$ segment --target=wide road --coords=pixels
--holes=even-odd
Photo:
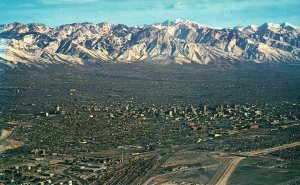
[[[296,142],[292,143],[286,144],[280,146],[264,149],[253,151],[248,152],[244,152],[240,153],[242,155],[252,157],[250,156],[255,156],[264,155],[275,151],[282,150],[288,148],[300,146],[300,142]]]
[[[248,152],[245,152],[238,154],[243,156],[237,156],[232,159],[227,166],[222,174],[219,178],[216,184],[217,185],[227,185],[228,181],[228,180],[233,173],[235,169],[241,160],[245,159],[247,155],[248,156],[255,156],[264,155],[268,153],[273,152],[278,150],[282,150],[288,148],[300,146],[300,142],[293,142],[295,143],[286,144],[279,146],[265,149]],[[245,157],[243,157],[244,155]]]
[[[245,158],[247,157],[234,157],[229,163],[226,168],[222,175],[221,176],[218,180],[216,184],[217,185],[226,185],[229,178],[231,176],[239,162]]]

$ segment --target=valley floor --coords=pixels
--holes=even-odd
[[[1,147],[12,142],[12,147],[3,149],[0,155],[0,181],[6,184],[23,183],[67,183],[71,180],[73,184],[245,184],[263,184],[267,182],[273,183],[291,184],[299,182],[299,159],[300,123],[300,65],[267,65],[263,64],[238,66],[166,65],[151,65],[146,63],[132,64],[103,64],[97,66],[84,67],[56,66],[49,66],[45,69],[21,67],[0,72],[0,111]],[[290,143],[294,143],[298,146],[279,148]],[[248,177],[255,171],[257,178]]]

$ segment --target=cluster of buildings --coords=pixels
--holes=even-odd
[[[147,164],[140,160],[144,154],[180,145],[189,144],[201,145],[210,147],[209,142],[215,140],[214,138],[224,137],[224,141],[228,135],[240,134],[241,139],[245,132],[270,128],[274,129],[285,128],[297,123],[300,118],[300,105],[286,102],[279,104],[244,104],[210,105],[206,104],[194,105],[174,105],[160,106],[152,104],[138,104],[131,101],[115,102],[109,105],[105,104],[83,105],[79,107],[66,107],[57,105],[51,110],[37,114],[33,119],[40,127],[22,127],[22,133],[32,133],[27,135],[34,142],[31,147],[35,147],[22,157],[26,159],[23,164],[16,166],[8,166],[0,170],[0,182],[11,183],[57,184],[79,184],[83,182],[93,182],[101,179],[114,181],[123,177],[129,178],[125,174],[130,172],[134,174],[138,170],[135,164],[138,160],[143,170],[156,163],[156,159],[150,158]],[[119,152],[119,155],[112,158],[90,158],[80,157],[81,153],[91,154],[111,148]],[[121,170],[117,173],[113,172],[124,164],[124,155],[128,159],[131,154],[132,162],[126,161],[127,165],[132,166],[126,171]],[[121,155],[118,146],[126,146],[126,153]],[[225,142],[218,146],[229,149],[231,147]],[[211,147],[218,149],[215,143],[211,143]],[[38,142],[43,140],[44,145]],[[133,179],[128,178],[126,182]],[[260,140],[255,138],[255,142]],[[59,137],[62,142],[58,141]]]

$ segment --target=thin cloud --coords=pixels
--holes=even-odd
[[[24,3],[23,4],[19,4],[16,6],[20,7],[25,8],[30,8],[35,7],[35,4],[31,3]]]
[[[167,6],[167,9],[171,10],[174,9],[172,10],[177,10],[185,8],[185,4],[181,1],[177,1],[177,2],[170,4],[172,5]]]
[[[39,1],[43,4],[79,4],[92,3],[98,1],[96,0],[41,0]]]

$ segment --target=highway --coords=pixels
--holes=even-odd
[[[222,174],[220,178],[218,180],[216,184],[217,185],[226,185],[229,178],[233,173],[235,169],[239,163],[239,162],[245,158],[247,157],[234,157],[229,163],[225,169],[225,170]]]
[[[264,155],[275,151],[282,150],[288,148],[300,146],[300,142],[293,142],[295,143],[285,144],[280,146],[264,149],[253,151],[247,152],[243,152],[239,154],[250,157],[255,156]]]
[[[216,185],[227,185],[228,183],[228,179],[229,179],[240,162],[241,161],[247,157],[250,157],[263,155],[280,150],[300,146],[300,142],[293,142],[295,143],[285,144],[280,146],[264,149],[254,151],[246,152],[239,153],[237,157],[236,155],[229,163],[222,174],[218,179],[216,183]]]
[[[147,185],[151,184],[153,180],[159,176],[157,173],[158,168],[165,163],[167,159],[174,155],[176,152],[188,149],[190,149],[195,146],[194,145],[188,146],[175,148],[164,151],[165,155],[161,156],[157,154],[149,156],[146,160],[139,161],[124,168],[120,170],[115,172],[114,176],[104,184],[116,184],[114,185],[123,184],[132,184]],[[223,185],[227,185],[230,178],[236,168],[242,160],[248,157],[258,156],[262,156],[268,153],[293,147],[300,146],[300,142],[294,142],[296,143],[285,144],[280,146],[264,149],[247,152],[232,153],[233,157],[224,168],[220,170],[221,172],[216,175],[215,180],[211,180],[210,184]],[[181,173],[177,171],[175,171],[170,173]],[[190,168],[186,170],[191,170]]]

